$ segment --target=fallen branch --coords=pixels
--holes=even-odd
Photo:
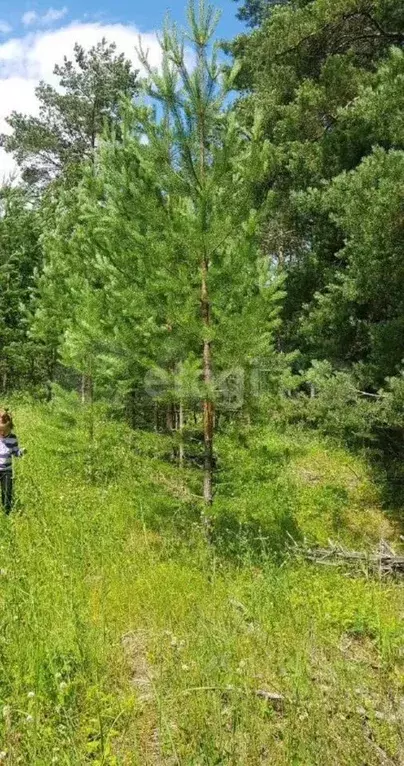
[[[330,566],[353,565],[364,565],[370,570],[377,571],[382,574],[391,574],[393,573],[404,574],[404,556],[396,554],[386,541],[381,541],[378,550],[374,552],[354,551],[345,549],[341,546],[330,542],[329,548],[307,548],[296,545],[293,550],[308,560],[317,564]]]

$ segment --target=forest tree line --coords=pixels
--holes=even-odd
[[[18,184],[4,183],[1,192],[0,243],[0,385],[4,393],[28,389],[49,398],[55,381],[81,388],[83,398],[103,398],[130,417],[134,425],[178,432],[178,458],[183,461],[186,434],[203,433],[201,459],[205,467],[204,500],[211,501],[215,430],[221,421],[300,420],[354,443],[374,446],[397,467],[403,449],[404,359],[404,9],[399,0],[245,0],[238,11],[248,30],[230,42],[215,41],[216,12],[202,5],[188,9],[188,37],[169,24],[161,35],[162,65],[157,71],[148,66],[147,53],[139,49],[139,71],[105,39],[88,52],[76,45],[74,59],[55,68],[61,89],[42,82],[36,90],[41,109],[37,118],[13,112],[8,121],[13,132],[0,138],[3,146],[15,156],[22,175]]]

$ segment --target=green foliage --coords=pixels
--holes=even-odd
[[[289,4],[294,8],[302,7],[312,0],[244,0],[243,4],[239,9],[236,16],[241,20],[246,22],[248,26],[254,27],[260,25],[277,7],[288,4]]]
[[[146,422],[154,424],[157,405],[179,403],[187,411],[197,409],[206,395],[216,400],[219,409],[229,407],[228,383],[230,374],[250,380],[252,369],[270,368],[273,386],[279,385],[279,373],[288,361],[274,352],[274,339],[279,323],[282,281],[259,251],[259,213],[251,204],[251,179],[261,160],[259,118],[248,139],[225,104],[234,73],[229,75],[217,61],[217,45],[211,45],[214,23],[212,10],[200,8],[200,17],[190,8],[190,33],[198,62],[196,69],[187,71],[184,40],[178,31],[168,25],[162,40],[163,64],[161,73],[150,68],[145,57],[149,93],[165,105],[162,116],[126,103],[123,123],[102,142],[78,189],[69,189],[51,200],[52,230],[46,229],[43,238],[46,257],[34,327],[37,336],[58,343],[64,363],[93,379],[97,394],[133,402],[130,408],[145,410]],[[202,261],[206,265],[209,312],[209,326],[202,319],[201,279]],[[212,348],[211,382],[203,381],[202,347],[207,342]],[[247,388],[235,394],[235,409],[253,409],[253,392]],[[57,302],[65,308],[56,323],[52,320]],[[201,166],[201,145],[205,160]]]
[[[396,4],[373,0],[365,6],[353,0],[313,2],[276,9],[254,34],[237,39],[232,50],[242,60],[238,86],[249,88],[250,93],[235,106],[247,125],[252,104],[262,110],[270,160],[257,179],[256,194],[267,212],[262,245],[286,272],[286,300],[284,306],[283,343],[286,349],[298,345],[308,364],[311,358],[326,358],[339,370],[361,363],[362,386],[373,392],[399,370],[403,355],[400,252],[402,193],[402,98],[404,18]]]
[[[308,317],[303,326],[303,332],[309,334],[311,344],[335,363],[361,362],[363,378],[367,384],[381,385],[385,377],[392,375],[400,369],[404,352],[402,341],[403,334],[402,275],[402,224],[400,218],[403,205],[404,153],[400,151],[378,149],[349,174],[338,176],[321,197],[321,202],[344,234],[345,245],[337,255],[346,268],[337,273],[335,280],[313,303]],[[322,337],[329,346],[322,346]]]
[[[302,387],[284,406],[290,420],[303,420],[312,427],[317,428],[343,442],[352,446],[363,446],[371,442],[375,434],[374,429],[380,418],[380,405],[378,395],[368,396],[360,388],[360,377],[346,371],[335,371],[328,361],[319,362],[313,361],[312,366],[298,378],[300,385],[309,384],[313,395],[309,397]]]
[[[42,350],[30,337],[30,313],[33,308],[33,297],[36,275],[42,264],[42,250],[40,244],[40,219],[36,200],[22,190],[5,186],[0,191],[0,380],[1,391],[21,389],[28,386],[33,386],[43,380],[43,368],[44,362]]]

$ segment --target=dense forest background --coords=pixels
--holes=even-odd
[[[372,451],[379,469],[385,471],[390,502],[401,503],[403,442],[404,359],[404,9],[398,0],[248,0],[237,10],[249,30],[232,41],[215,41],[215,12],[202,5],[188,10],[188,36],[169,24],[161,35],[162,65],[158,72],[149,66],[146,52],[139,50],[139,72],[105,39],[89,52],[76,46],[74,59],[55,69],[61,87],[41,83],[36,93],[41,105],[39,118],[13,113],[8,120],[13,132],[1,139],[2,145],[16,157],[21,173],[18,182],[2,182],[0,227],[0,382],[3,398],[22,389],[49,400],[56,384],[79,391],[84,402],[108,401],[112,414],[125,416],[134,426],[173,434],[172,459],[192,462],[204,469],[204,500],[210,504],[214,495],[215,433],[230,422],[296,421]]]

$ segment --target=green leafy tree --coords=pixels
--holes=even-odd
[[[40,221],[36,201],[20,189],[5,186],[0,191],[0,382],[3,391],[22,388],[40,382],[42,377],[43,352],[29,337],[29,316],[32,305],[36,272],[40,267],[42,260],[42,251],[40,243]]]
[[[282,0],[244,0],[237,13],[237,17],[242,21],[246,22],[248,26],[252,27],[259,26],[270,14],[276,8],[289,3],[294,7],[298,7],[308,3],[312,0]]]
[[[110,44],[104,39],[87,52],[77,43],[74,49],[74,62],[65,57],[63,65],[55,66],[54,73],[59,79],[59,88],[42,81],[35,92],[39,102],[39,117],[32,117],[14,111],[7,121],[13,131],[11,135],[2,135],[1,142],[6,150],[13,153],[23,172],[24,179],[31,183],[39,182],[43,183],[62,175],[77,179],[77,170],[85,160],[93,155],[97,140],[106,126],[117,123],[121,97],[133,98],[138,91],[137,73],[123,54],[116,54],[116,44]]]
[[[60,369],[60,353],[64,336],[74,309],[74,296],[77,295],[78,284],[82,287],[84,283],[81,274],[80,262],[72,263],[69,246],[78,218],[78,190],[76,186],[61,189],[52,185],[42,197],[39,214],[41,231],[40,240],[44,255],[41,266],[36,275],[32,299],[29,327],[30,337],[43,348],[45,361],[45,378],[49,399],[51,396],[52,386]]]
[[[300,348],[303,364],[309,364],[312,358],[325,358],[342,367],[362,363],[364,386],[375,387],[396,370],[400,355],[400,306],[391,289],[391,279],[401,285],[398,256],[392,256],[393,277],[376,266],[385,260],[386,247],[369,222],[374,219],[389,242],[387,252],[394,251],[400,194],[393,180],[394,172],[399,176],[400,159],[396,154],[383,160],[373,149],[378,146],[389,153],[402,150],[402,44],[404,40],[404,11],[398,3],[372,0],[365,4],[357,0],[313,0],[313,2],[276,7],[253,34],[238,37],[231,48],[241,63],[237,86],[248,91],[235,105],[239,119],[249,126],[253,108],[261,109],[269,159],[255,179],[256,207],[266,211],[262,234],[263,248],[287,276],[283,315],[282,348]],[[373,293],[379,292],[379,305],[372,301],[368,286],[374,274]],[[361,234],[358,214],[355,232],[352,222],[363,199]],[[364,176],[373,191],[365,200]],[[383,294],[387,303],[385,309],[380,308]],[[382,326],[387,332],[382,342]],[[369,235],[365,257],[365,239]],[[391,316],[391,325],[383,323]]]
[[[300,194],[298,198],[305,216],[325,216],[324,221],[337,228],[340,245],[334,268],[329,270],[327,283],[323,289],[317,292],[308,307],[302,323],[302,336],[317,355],[327,357],[336,366],[354,365],[361,375],[363,385],[375,390],[383,384],[384,379],[400,370],[404,356],[402,286],[402,205],[404,132],[401,116],[404,105],[402,87],[404,80],[404,57],[401,50],[393,48],[388,58],[381,64],[368,84],[362,88],[354,104],[344,118],[345,124],[370,137],[374,148],[352,171],[338,175],[323,188]]]
[[[404,274],[402,264],[404,164],[404,151],[387,151],[379,148],[362,162],[356,170],[336,178],[321,198],[321,203],[337,223],[344,236],[345,243],[339,252],[342,267],[323,291],[317,294],[303,323],[303,332],[318,355],[330,359],[335,366],[359,365],[364,385],[375,389],[382,385],[385,378],[400,371],[404,357]]]

